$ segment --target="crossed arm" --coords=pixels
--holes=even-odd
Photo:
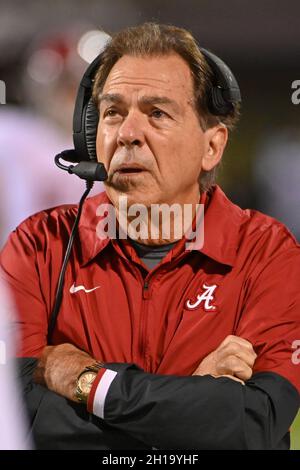
[[[81,371],[87,366],[91,364],[97,360],[71,344],[62,344],[57,346],[46,346],[38,362],[34,375],[35,382],[46,386],[51,390],[73,401],[78,402],[75,396],[76,384],[76,380]],[[224,376],[241,383],[251,378],[252,374],[252,368],[255,362],[256,354],[250,342],[236,336],[228,335],[218,348],[202,360],[196,370],[194,371],[193,376],[199,376],[210,375],[216,378]]]
[[[109,388],[104,405],[104,422],[116,430],[122,431],[152,447],[180,449],[265,449],[288,447],[287,431],[295,416],[299,405],[298,392],[287,380],[277,374],[268,372],[252,375],[252,370],[256,355],[250,342],[235,336],[229,336],[220,345],[199,364],[192,377],[165,376],[146,373],[132,364],[106,364],[105,367],[117,373]],[[76,401],[75,395],[76,379],[80,372],[96,360],[68,343],[57,346],[46,346],[35,370],[35,381],[69,400]]]

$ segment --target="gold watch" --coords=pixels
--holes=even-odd
[[[75,395],[78,401],[86,404],[94,381],[99,371],[103,365],[103,363],[97,361],[91,365],[84,368],[84,369],[79,375],[77,379]]]

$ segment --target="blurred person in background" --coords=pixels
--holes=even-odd
[[[281,221],[291,230],[298,240],[300,240],[300,186],[299,182],[300,168],[300,129],[292,127],[278,130],[272,133],[266,134],[264,138],[260,143],[254,163],[254,177],[258,209],[265,212]]]
[[[54,156],[61,151],[72,147],[72,118],[75,95],[79,78],[86,66],[86,61],[79,56],[77,48],[80,35],[86,27],[81,26],[80,28],[49,34],[36,41],[27,51],[28,57],[20,80],[17,75],[11,77],[24,89],[25,106],[12,106],[8,104],[0,106],[0,211],[1,215],[0,236],[0,248],[10,232],[25,218],[43,208],[65,203],[78,202],[84,189],[84,182],[75,177],[67,178],[54,164]],[[92,50],[86,60],[91,60],[99,51],[99,46],[97,51]],[[8,90],[11,84],[7,84]]]
[[[12,320],[13,310],[12,303],[4,283],[0,276],[0,450],[26,450],[30,448],[30,439],[28,434],[24,405],[21,399],[19,378],[17,376],[15,365],[13,358],[15,354],[16,344],[18,337],[16,330],[12,331],[11,326],[13,324]]]

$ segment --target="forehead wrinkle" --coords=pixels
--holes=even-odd
[[[131,88],[145,87],[146,88],[160,89],[164,91],[165,92],[171,91],[172,90],[171,86],[171,82],[164,82],[159,80],[150,82],[150,81],[147,82],[142,80],[128,81],[124,80],[120,80],[118,81],[109,81],[111,82],[105,84],[104,89],[105,90],[106,89],[107,91],[117,89],[123,86],[127,86]]]
[[[115,84],[119,84],[118,82],[129,84],[133,83],[136,84],[147,84],[147,80],[149,82],[169,83],[171,79],[164,77],[159,78],[151,76],[137,77],[135,75],[131,75],[123,74],[123,72],[119,70],[117,71],[111,73],[111,74],[108,78],[107,82]]]

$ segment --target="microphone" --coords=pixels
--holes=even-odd
[[[55,156],[54,160],[56,165],[61,169],[68,172],[70,174],[74,174],[80,178],[90,182],[95,181],[105,181],[108,177],[106,170],[103,164],[99,162],[87,161],[81,161],[76,165],[70,165],[68,166],[61,164],[60,159],[73,163],[79,161],[75,150],[65,150]]]

